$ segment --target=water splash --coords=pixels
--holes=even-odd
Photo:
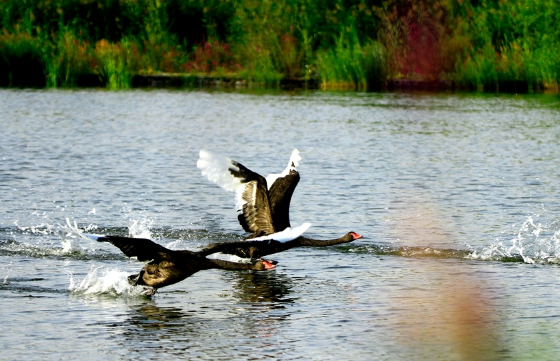
[[[63,253],[69,253],[74,252],[80,249],[80,239],[82,238],[81,233],[79,229],[75,220],[73,226],[69,218],[66,218],[66,226],[59,225],[59,229],[58,234],[61,239],[63,249]]]
[[[91,295],[99,295],[104,294],[118,296],[136,297],[145,295],[146,288],[139,286],[133,286],[129,284],[127,278],[130,273],[114,269],[104,269],[101,267],[95,267],[81,280],[76,280],[70,272],[70,284],[68,288],[69,292]]]
[[[151,229],[154,222],[152,218],[142,214],[138,214],[126,206],[123,210],[124,214],[123,216],[130,224],[128,227],[130,236],[136,238],[145,238],[152,239]]]
[[[86,232],[90,232],[98,227],[91,224],[84,228],[83,230],[79,228],[76,221],[71,222],[69,218],[66,218],[66,225],[58,225],[58,229],[56,229],[56,232],[61,239],[63,249],[62,253],[69,253],[82,251],[80,244],[80,240],[85,238],[82,233]]]
[[[550,224],[538,222],[530,215],[518,230],[516,235],[512,238],[507,240],[499,240],[491,245],[480,250],[474,250],[468,257],[472,259],[489,260],[504,260],[520,258],[526,263],[560,263],[560,225],[558,221],[552,221]],[[539,214],[533,217],[540,218]]]
[[[83,259],[98,258],[103,259],[107,257],[107,253],[101,254],[97,257],[93,246],[89,249],[84,248],[80,241],[81,236],[79,234],[84,231],[80,229],[74,220],[73,224],[70,219],[66,219],[66,225],[60,225],[42,224],[31,226],[20,226],[16,220],[14,223],[14,227],[0,228],[0,255],[18,255],[36,258],[50,258],[61,259],[68,258]],[[84,230],[89,231],[97,226],[89,225]],[[87,244],[92,245],[91,241]]]
[[[132,237],[137,238],[146,238],[150,239],[152,237],[151,232],[151,227],[153,223],[152,219],[146,217],[140,220],[133,220],[133,223],[129,227],[129,233]]]
[[[4,277],[2,285],[7,285],[9,284],[8,279],[9,275],[12,270],[11,265],[12,267],[13,261],[9,261],[11,262],[5,267],[2,267],[7,269],[7,271],[6,276]]]
[[[32,234],[47,235],[52,233],[55,226],[48,224],[43,224],[43,223],[36,226],[24,227],[26,226],[21,226],[18,224],[18,220],[17,219],[14,223],[14,224],[17,229],[23,233],[30,234]]]

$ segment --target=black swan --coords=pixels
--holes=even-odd
[[[295,169],[299,156],[299,152],[294,150],[288,166],[282,174],[276,175],[270,175],[267,179],[230,159],[201,149],[197,166],[205,177],[228,191],[236,191],[236,208],[239,222],[245,231],[252,234],[246,239],[261,240],[273,240],[285,242],[296,238],[311,226],[308,222],[294,228],[289,228],[289,207],[291,196],[299,179],[299,175]],[[270,190],[268,185],[279,183]]]
[[[350,242],[363,237],[355,232],[349,232],[338,239],[326,240],[315,240],[301,236],[279,242],[278,238],[270,235],[276,232],[290,232],[289,209],[291,198],[300,178],[299,173],[296,168],[301,160],[298,149],[293,150],[288,165],[281,174],[270,174],[266,179],[237,162],[230,159],[201,149],[197,166],[205,177],[212,182],[229,191],[236,191],[236,208],[238,212],[238,220],[245,231],[253,233],[245,241],[211,244],[197,253],[204,255],[208,255],[218,252],[236,255],[240,257],[258,258],[261,256],[279,252],[296,247],[307,246],[321,247]]]
[[[128,281],[133,287],[137,285],[151,287],[143,294],[152,296],[158,289],[181,281],[199,271],[219,268],[229,270],[267,270],[275,268],[276,261],[258,259],[248,263],[238,263],[215,259],[209,259],[197,253],[186,250],[170,250],[148,239],[84,234],[82,235],[97,241],[110,243],[118,248],[128,257],[136,257],[140,261],[150,261],[139,273],[128,277]]]
[[[250,239],[242,241],[215,243],[209,245],[197,252],[198,255],[205,256],[220,252],[226,254],[231,254],[243,258],[259,259],[264,256],[288,250],[292,248],[305,246],[310,247],[321,247],[351,242],[364,237],[354,232],[348,232],[347,234],[337,239],[325,240],[315,240],[300,236],[295,239],[285,242],[281,242],[274,240],[267,240],[261,241]]]

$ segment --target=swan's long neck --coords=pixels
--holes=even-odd
[[[349,241],[347,237],[347,235],[345,235],[341,237],[336,239],[324,240],[320,240],[312,239],[301,236],[299,237],[295,240],[293,241],[298,241],[301,245],[302,246],[307,246],[318,247],[336,245],[336,244],[345,243]]]

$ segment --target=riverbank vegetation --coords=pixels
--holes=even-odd
[[[434,82],[445,81],[466,89],[494,91],[533,91],[547,89],[557,90],[560,83],[560,2],[545,0],[301,0],[5,0],[0,3],[0,86],[70,87],[96,85],[112,88],[132,87],[134,76],[166,73],[227,78],[274,86],[287,79],[318,83],[323,87],[357,89],[384,89],[389,79],[402,78]]]

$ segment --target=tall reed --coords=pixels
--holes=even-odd
[[[387,68],[384,48],[379,43],[370,40],[365,46],[361,46],[355,30],[356,29],[350,28],[348,30],[344,29],[336,40],[334,48],[324,50],[318,53],[317,60],[317,70],[324,88],[378,89],[382,87],[386,78]]]
[[[93,50],[89,42],[79,38],[72,32],[67,30],[54,35],[54,42],[45,41],[43,48],[43,61],[45,65],[47,86],[50,87],[73,87],[77,86],[79,77],[86,74],[92,74],[95,61]]]
[[[276,67],[272,60],[272,55],[269,49],[253,46],[255,47],[246,47],[242,56],[240,56],[244,65],[239,72],[239,76],[250,83],[264,84],[270,86],[278,86],[283,76],[276,68]]]
[[[97,42],[94,50],[96,61],[95,69],[103,81],[109,89],[114,89],[127,88],[131,87],[133,76],[138,73],[141,56],[140,55],[138,45],[133,41],[125,39],[118,43],[110,43],[104,39]]]
[[[489,0],[480,0],[478,7],[467,4],[456,5],[456,15],[465,18],[462,31],[470,36],[470,49],[463,54],[462,60],[457,66],[454,77],[458,83],[464,86],[481,90],[502,91],[557,89],[560,82],[560,29],[557,24],[560,19],[560,3],[546,0],[518,0],[494,2]]]

